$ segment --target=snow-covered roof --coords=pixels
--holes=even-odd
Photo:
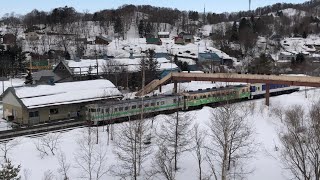
[[[170,32],[158,32],[158,35],[170,35]]]
[[[160,63],[159,65],[159,69],[160,71],[174,69],[178,69],[178,66],[176,64],[172,63]]]
[[[96,59],[98,60],[92,59],[80,59],[79,61],[71,60],[67,60],[66,63],[67,63],[69,68],[73,71],[74,74],[80,74],[84,75],[88,74],[89,68],[90,66],[91,68],[91,73],[96,74],[97,70],[96,67],[98,62],[98,70],[99,74],[102,73],[103,73],[103,66],[106,62],[108,60],[102,59]]]
[[[108,80],[101,79],[97,80],[83,81],[73,82],[57,83],[54,85],[46,85],[32,86],[18,87],[14,88],[16,96],[21,100],[26,107],[30,109],[35,108],[57,105],[70,104],[99,100],[122,95],[121,92]]]
[[[282,52],[279,54],[289,56],[293,55],[293,53],[287,52]]]

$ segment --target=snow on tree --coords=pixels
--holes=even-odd
[[[12,165],[10,160],[8,159],[0,166],[2,166],[0,170],[0,179],[3,180],[19,180],[22,178],[19,175],[20,170],[21,166],[19,165],[15,167],[16,166]]]

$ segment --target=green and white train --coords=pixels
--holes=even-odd
[[[172,95],[163,95],[148,97],[127,100],[111,101],[101,104],[101,103],[86,105],[86,118],[90,123],[95,125],[105,123],[112,123],[116,121],[125,120],[129,117],[136,117],[140,116],[142,112],[146,115],[146,114],[155,115],[162,113],[169,113],[178,110],[185,110],[194,109],[206,105],[211,105],[221,103],[228,101],[238,101],[251,98],[250,85],[238,85],[234,86],[230,86],[218,88],[211,88],[203,90],[201,88],[197,91],[191,91],[180,94]]]
[[[178,110],[188,110],[198,108],[207,105],[215,105],[229,101],[239,101],[247,99],[262,98],[266,92],[264,84],[258,83],[260,84],[243,85],[229,86],[217,88],[209,88],[204,90],[200,89],[196,91],[185,92],[181,94],[163,95],[148,97],[133,99],[114,101],[109,101],[105,103],[92,104],[86,105],[86,118],[89,123],[96,125],[104,123],[113,123],[122,120],[126,120],[130,117],[135,118],[140,116],[141,114],[154,116],[163,113],[169,113]],[[299,90],[299,87],[294,86],[271,84],[270,87],[270,95],[275,95],[291,93]]]

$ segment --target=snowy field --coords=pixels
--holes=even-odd
[[[281,163],[278,157],[279,152],[274,149],[279,145],[277,133],[279,121],[271,114],[271,109],[275,107],[285,108],[291,105],[299,104],[307,108],[313,103],[318,100],[320,94],[320,90],[312,90],[307,92],[307,99],[304,92],[298,92],[291,94],[271,98],[271,107],[264,106],[265,100],[261,99],[255,101],[239,103],[239,106],[246,106],[250,103],[254,102],[254,108],[248,119],[254,128],[255,134],[255,141],[257,145],[257,152],[254,158],[247,162],[250,167],[255,170],[247,176],[249,180],[267,180],[274,179],[281,180],[287,179],[286,172]],[[57,153],[54,155],[50,154],[41,158],[40,154],[35,145],[39,142],[39,138],[29,138],[23,137],[15,139],[20,144],[10,151],[8,157],[12,160],[14,164],[21,164],[21,169],[20,173],[23,179],[33,179],[37,180],[43,179],[44,174],[49,174],[56,179],[61,179],[61,175],[58,171],[59,167],[58,158],[58,154],[62,152],[66,155],[66,162],[71,164],[69,172],[70,179],[78,179],[83,172],[76,163],[79,151],[79,140],[88,131],[85,129],[78,129],[60,134]],[[178,180],[189,180],[197,179],[197,168],[195,156],[190,152],[185,152],[178,161],[179,171],[177,175]],[[99,127],[99,145],[94,145],[101,147],[107,151],[107,159],[105,162],[105,167],[108,168],[113,165],[117,165],[117,160],[113,152],[114,149],[112,140],[107,146],[107,134],[104,127]],[[208,107],[201,108],[203,109],[187,112],[193,116],[194,122],[199,123],[201,128],[206,128],[211,115],[212,108]],[[167,115],[160,115],[155,118],[154,125],[155,129],[159,129],[164,119]],[[149,170],[150,165],[153,154],[152,153],[144,166],[144,170]],[[109,173],[100,179],[119,179]],[[204,173],[208,171],[208,167],[204,167]],[[144,174],[143,172],[139,179],[144,179]],[[117,133],[118,124],[114,128]],[[114,141],[121,137],[115,136]],[[155,144],[154,139],[151,144]]]

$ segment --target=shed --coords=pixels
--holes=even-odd
[[[85,112],[84,106],[89,103],[101,102],[106,100],[122,98],[122,95],[118,89],[109,81],[100,79],[101,80],[82,81],[74,82],[58,83],[54,85],[25,86],[21,87],[13,87],[9,88],[4,92],[3,99],[3,113],[4,119],[13,121],[13,122],[24,125],[30,125],[54,121],[70,119],[70,118],[79,119],[84,118]]]
[[[162,42],[160,38],[146,38],[146,43],[149,44],[162,45]]]
[[[170,34],[170,32],[158,32],[158,38],[169,38]]]

